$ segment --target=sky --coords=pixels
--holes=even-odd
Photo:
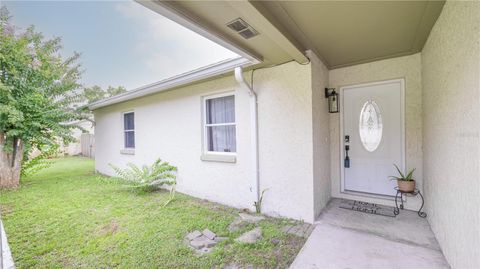
[[[113,86],[124,86],[129,90],[201,67],[227,59],[238,57],[235,53],[136,3],[131,1],[8,1],[0,0],[1,4],[6,6],[10,12],[14,25],[23,29],[31,25],[35,25],[37,31],[42,32],[46,38],[61,37],[63,46],[62,55],[71,56],[75,51],[81,53],[80,62],[84,71],[81,82],[86,86],[98,85],[102,87]]]

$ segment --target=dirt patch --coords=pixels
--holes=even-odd
[[[107,224],[102,226],[97,233],[99,235],[103,236],[108,235],[112,235],[118,232],[120,228],[119,224],[118,223],[114,218],[110,223]]]
[[[4,216],[5,216],[9,215],[13,213],[13,207],[8,205],[0,205],[0,214]]]

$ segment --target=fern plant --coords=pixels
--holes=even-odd
[[[132,163],[128,163],[126,169],[122,169],[112,164],[109,164],[117,175],[117,179],[126,184],[132,187],[140,189],[146,191],[152,191],[160,188],[165,185],[176,185],[176,177],[177,167],[171,165],[167,162],[163,162],[161,159],[157,159],[152,165],[144,165],[140,167]]]
[[[415,170],[415,168],[409,171],[405,176],[404,172],[403,174],[397,165],[395,163],[394,165],[398,172],[399,176],[391,176],[389,177],[393,180],[406,181],[413,181],[413,174]]]

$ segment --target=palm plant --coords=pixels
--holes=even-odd
[[[397,165],[395,163],[394,165],[398,172],[399,176],[391,176],[389,177],[393,180],[404,181],[414,181],[413,176],[413,174],[415,170],[415,168],[409,171],[405,176],[404,172],[403,174]]]

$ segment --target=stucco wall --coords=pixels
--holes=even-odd
[[[401,78],[405,78],[405,114],[406,164],[407,168],[416,168],[415,177],[419,188],[422,189],[423,184],[422,143],[422,120],[421,122],[422,108],[421,77],[421,56],[419,52],[418,54],[384,60],[348,67],[331,70],[329,73],[329,82],[330,86],[338,89],[343,86],[379,81]],[[370,202],[390,205],[394,204],[393,199],[382,199],[367,197],[360,197],[351,195],[347,195],[340,192],[340,139],[339,135],[340,131],[340,114],[330,114],[331,163],[332,191],[332,196],[337,197],[343,197],[351,199],[359,199]],[[419,205],[419,199],[408,197],[406,203],[406,208],[418,209]]]
[[[445,4],[441,14],[430,34],[422,53],[423,98],[424,108],[423,118],[424,168],[425,192],[428,218],[432,228],[448,261],[453,268],[471,269],[480,267],[480,172],[479,167],[480,85],[480,54],[479,50],[480,20],[480,2],[449,2]]]
[[[328,99],[325,99],[324,88],[328,86],[329,75],[329,71],[319,58],[311,51],[307,51],[307,55],[311,61],[312,75],[312,121],[313,133],[312,137],[313,141],[313,188],[314,210],[314,216],[317,217],[330,199],[331,195],[330,160],[330,144],[329,121],[330,117],[328,111]]]
[[[251,156],[252,152],[250,137],[250,98],[247,92],[239,87],[233,76],[221,78],[103,108],[95,111],[97,152],[96,159],[96,168],[99,172],[112,175],[113,170],[107,165],[111,163],[122,166],[129,162],[140,164],[151,163],[159,157],[179,167],[177,189],[181,192],[240,208],[252,208],[254,199]],[[311,66],[291,62],[279,66],[257,70],[253,73],[253,86],[258,95],[258,103],[260,190],[266,190],[263,201],[263,212],[270,215],[287,217],[314,222],[312,187],[313,183],[312,138],[312,91]],[[237,163],[225,163],[201,161],[202,133],[202,96],[221,92],[234,92],[236,97],[237,149]],[[123,148],[122,113],[131,110],[135,111],[135,155],[123,155],[119,152]],[[252,72],[246,72],[245,76],[250,83]]]
[[[240,88],[233,77],[229,76],[175,90],[157,94],[104,108],[95,111],[96,128],[95,132],[97,150],[96,161],[96,168],[99,172],[112,175],[113,171],[107,164],[111,163],[120,166],[130,162],[142,165],[152,163],[155,159],[160,157],[164,160],[170,162],[178,167],[177,190],[192,195],[240,208],[250,208],[255,198],[250,188],[253,184],[251,174],[249,94]],[[236,103],[237,157],[237,163],[208,162],[199,160],[202,153],[202,97],[220,92],[230,92],[235,94]],[[121,112],[130,111],[135,111],[135,155],[124,155],[119,152],[123,147],[123,121]]]
[[[263,209],[266,214],[285,216],[310,222],[314,221],[312,190],[313,186],[312,133],[312,106],[311,69],[310,65],[301,65],[293,61],[279,66],[254,71],[254,89],[258,95],[258,112],[260,167],[260,186],[262,190],[266,189],[263,204]]]

